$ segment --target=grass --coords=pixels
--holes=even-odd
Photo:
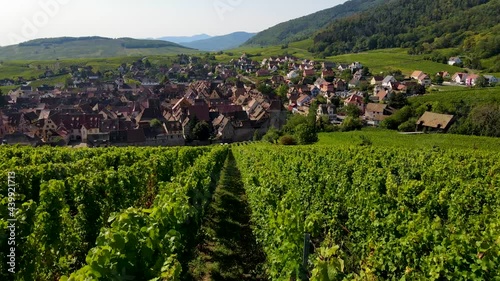
[[[183,280],[263,280],[261,264],[266,260],[262,250],[257,244],[250,225],[250,219],[251,211],[248,205],[240,173],[236,166],[234,157],[231,151],[221,174],[221,179],[214,193],[213,200],[208,209],[200,232],[199,243],[192,254],[188,272]]]
[[[19,45],[0,47],[0,59],[6,60],[19,59],[52,60],[66,58],[104,58],[120,56],[135,56],[158,55],[169,54],[194,53],[199,51],[186,48],[176,44],[160,41],[153,42],[162,45],[160,46],[148,48],[150,41],[146,40],[114,39],[115,40],[94,38],[94,39],[79,40],[60,43],[38,44],[30,46],[17,46]],[[124,47],[128,45],[130,48]]]
[[[432,92],[436,91],[439,92],[446,92],[455,91],[453,92],[460,91],[472,90],[474,89],[463,87],[464,86],[446,85],[440,85],[442,86],[437,85],[433,85],[428,89]]]
[[[396,49],[384,49],[360,53],[340,55],[338,56],[328,57],[327,59],[332,61],[350,63],[356,61],[358,61],[369,67],[372,73],[376,74],[382,72],[399,69],[406,75],[411,75],[412,72],[416,70],[420,70],[432,75],[440,71],[447,71],[453,74],[454,73],[464,70],[461,68],[431,61],[424,60],[422,55],[407,55],[407,49],[402,49],[398,48]]]
[[[370,128],[366,128],[361,131],[346,132],[324,133],[319,133],[319,142],[314,145],[321,146],[330,146],[361,145],[363,136],[369,139],[374,147],[398,148],[425,149],[439,148],[446,149],[456,149],[475,150],[500,152],[500,138],[495,138],[459,135],[447,134],[431,134],[409,135],[404,135],[394,131]]]
[[[17,86],[0,86],[0,91],[3,92],[1,93],[5,95],[9,93],[10,91],[15,89],[19,87]]]
[[[40,75],[44,74],[46,70],[50,70],[56,73],[63,68],[69,69],[70,66],[86,67],[91,66],[94,71],[99,71],[104,72],[110,70],[115,70],[124,63],[130,64],[145,57],[143,56],[131,56],[129,57],[99,58],[93,59],[72,59],[50,60],[43,61],[37,60],[15,61],[5,61],[0,63],[0,80],[5,79],[16,79],[19,77],[30,80],[37,79]],[[161,65],[171,65],[176,55],[154,55],[146,57],[152,64]],[[51,80],[56,81],[56,83],[64,83],[66,76],[58,76],[54,77],[48,78],[46,82],[41,82],[46,84],[51,82]],[[11,86],[9,87],[0,87],[5,92],[18,87],[16,86]],[[64,77],[64,79],[59,78]]]
[[[478,104],[491,103],[500,103],[500,87],[498,86],[493,88],[485,88],[481,89],[473,88],[464,88],[440,92],[434,92],[421,96],[416,97],[412,97],[408,100],[412,103],[418,104],[422,104],[428,102],[438,102],[447,104],[448,103],[458,102],[461,100],[473,106]]]
[[[306,50],[312,44],[312,40],[305,40],[303,41],[295,42],[288,44],[288,47],[283,49],[281,45],[279,46],[259,47],[253,46],[240,47],[226,51],[221,55],[216,55],[217,61],[226,63],[232,59],[238,58],[244,53],[248,54],[253,55],[251,58],[258,61],[271,56],[279,56],[284,54],[285,52],[298,58],[319,59],[313,54]],[[233,54],[228,56],[228,53]]]

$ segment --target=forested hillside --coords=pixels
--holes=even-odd
[[[144,56],[149,55],[172,54],[187,53],[195,51],[186,47],[170,42],[158,40],[143,40],[128,38],[121,38],[115,39],[100,37],[62,37],[58,38],[46,38],[33,40],[16,45],[0,47],[0,60],[38,60],[61,59],[67,58],[71,59],[78,58],[104,58],[124,56]]]
[[[337,20],[314,37],[314,44],[310,51],[328,56],[329,55],[385,48],[397,47],[412,48],[410,53],[429,53],[436,49],[459,47],[461,52],[466,54],[472,59],[482,59],[500,54],[500,18],[497,13],[500,9],[500,0],[452,0],[442,1],[420,0],[411,1],[395,0],[351,17],[345,19]]]
[[[350,16],[356,13],[367,10],[382,3],[387,2],[387,0],[352,0],[340,5],[336,6],[332,8],[324,10],[296,19],[291,20],[277,25],[261,32],[244,44],[247,45],[259,45],[264,46],[284,44],[310,38],[317,30],[325,27],[334,20]]]

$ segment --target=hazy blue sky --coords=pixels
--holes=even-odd
[[[60,0],[5,0],[0,5],[3,14],[0,18],[0,45],[5,46],[36,38],[68,36],[91,36],[95,35],[115,38],[120,37],[149,38],[156,38],[164,36],[189,36],[202,33],[213,35],[220,35],[238,31],[257,32],[282,22],[341,4],[346,0],[201,0]]]

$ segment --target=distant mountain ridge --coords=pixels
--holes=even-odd
[[[217,36],[208,39],[200,40],[188,43],[181,43],[181,45],[191,48],[200,50],[205,51],[218,51],[230,49],[238,47],[257,34],[255,33],[239,32],[235,32],[227,35]]]
[[[172,54],[187,53],[195,51],[179,44],[158,40],[142,40],[130,38],[122,38],[114,39],[94,36],[96,37],[65,37],[37,39],[10,46],[0,47],[0,60],[38,60],[82,58],[101,58],[140,55],[151,55]]]
[[[188,43],[201,40],[212,38],[212,36],[205,34],[198,34],[200,35],[186,36],[169,36],[158,38],[156,39],[159,40],[167,41],[180,44],[181,43]]]
[[[344,18],[366,10],[387,2],[391,0],[351,0],[337,6],[279,24],[260,32],[255,36],[246,42],[244,45],[255,45],[266,46],[283,44],[308,39],[319,30],[329,25],[333,21],[340,18]]]

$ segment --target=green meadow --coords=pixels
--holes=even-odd
[[[421,96],[413,97],[409,98],[409,102],[417,104],[422,104],[428,102],[437,102],[447,104],[463,101],[468,104],[472,106],[480,104],[500,103],[500,86],[490,88],[468,88],[464,87],[460,89],[455,88],[450,90],[442,91],[436,91],[438,92],[431,91],[431,93]],[[443,86],[444,90],[448,86]]]
[[[419,149],[433,148],[446,149],[486,150],[500,152],[500,138],[481,137],[449,134],[423,134],[407,135],[401,134],[395,131],[386,130],[371,128],[366,128],[360,131],[345,132],[319,133],[319,142],[314,145],[319,146],[328,146],[334,148],[338,146],[353,145],[362,145],[362,138],[367,138],[372,142],[372,146],[377,147],[389,147],[393,148],[398,147],[404,148]]]
[[[433,75],[438,72],[443,71],[447,71],[452,74],[456,72],[464,71],[463,69],[458,67],[426,60],[423,59],[423,55],[407,55],[407,49],[383,49],[366,52],[341,55],[326,58],[331,61],[351,63],[350,62],[358,61],[368,66],[373,74],[400,69],[404,75],[411,75],[412,72],[416,70],[420,70]]]

